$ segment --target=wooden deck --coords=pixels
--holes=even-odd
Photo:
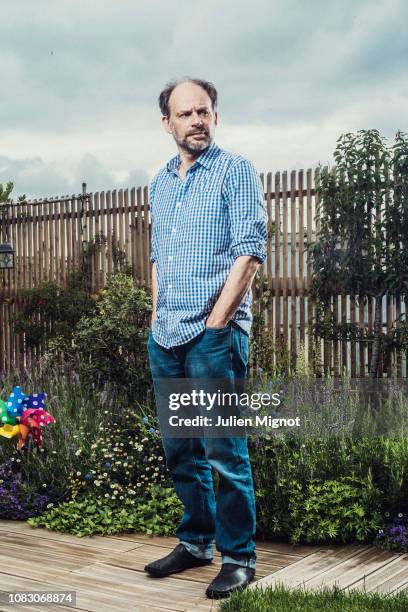
[[[205,598],[205,588],[221,567],[218,553],[212,566],[192,570],[162,579],[151,579],[143,570],[144,564],[168,554],[178,542],[175,538],[150,537],[133,533],[110,536],[78,537],[42,529],[33,529],[23,522],[0,520],[0,591],[22,591],[67,590],[76,591],[76,610],[95,612],[198,611],[218,610],[218,603]],[[280,582],[293,586],[305,584],[310,587],[338,583],[344,588],[365,588],[369,590],[396,591],[408,587],[408,555],[379,551],[370,547],[347,546],[338,548],[301,546],[295,547],[280,543],[260,543],[258,547],[257,581],[253,585],[265,585]],[[44,611],[49,610],[73,610],[69,607],[10,607],[0,603],[0,610]]]

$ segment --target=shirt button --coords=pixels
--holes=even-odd
[[[169,261],[172,261],[173,260],[173,256],[171,254],[168,258]]]
[[[172,231],[173,234],[177,233],[176,232],[176,228],[173,228]]]
[[[168,289],[171,289],[172,287],[172,286],[170,283],[168,286]]]
[[[181,202],[177,202],[176,205],[177,208],[180,208],[181,206]]]

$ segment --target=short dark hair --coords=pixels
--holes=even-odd
[[[210,82],[200,79],[186,77],[178,79],[174,79],[168,82],[163,90],[160,94],[158,100],[162,115],[168,117],[170,116],[169,101],[170,96],[177,85],[186,82],[190,82],[196,84],[206,91],[210,98],[212,105],[212,109],[215,110],[217,106],[218,95],[215,86]]]

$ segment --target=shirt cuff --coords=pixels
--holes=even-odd
[[[254,242],[247,242],[235,246],[232,248],[232,252],[235,259],[240,256],[252,256],[256,257],[261,264],[265,261],[266,257],[266,250],[260,243]]]

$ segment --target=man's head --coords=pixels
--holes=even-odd
[[[178,146],[191,154],[199,154],[207,148],[213,140],[217,121],[217,92],[213,84],[199,79],[186,78],[168,83],[159,96],[159,105],[163,116],[162,121],[167,132],[173,136]]]

